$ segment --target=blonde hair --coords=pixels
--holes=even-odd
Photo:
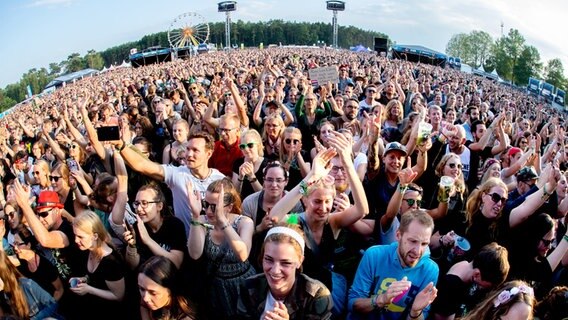
[[[490,178],[471,193],[471,194],[467,201],[466,207],[467,213],[466,220],[471,227],[473,219],[476,215],[481,214],[480,210],[482,202],[482,198],[483,194],[487,193],[494,187],[500,187],[507,192],[507,187],[505,183],[501,179],[497,178]]]
[[[525,303],[533,309],[536,301],[533,294],[520,291],[510,296],[508,300],[495,306],[495,302],[502,292],[511,290],[514,288],[518,288],[522,286],[529,287],[529,286],[525,281],[516,280],[505,283],[497,289],[488,294],[484,300],[475,308],[465,316],[462,320],[475,320],[482,319],[486,320],[501,319],[501,317],[509,312],[510,308],[519,302]]]
[[[444,176],[444,169],[448,161],[453,158],[459,160],[459,161],[461,165],[461,159],[457,154],[453,153],[449,153],[444,155],[436,167],[435,171],[436,175],[440,177]],[[455,186],[458,193],[463,194],[465,191],[465,184],[464,180],[463,173],[460,169],[459,172],[458,178],[454,179],[454,186]]]
[[[302,137],[302,132],[298,128],[290,126],[288,126],[282,131],[281,136],[281,148],[279,158],[280,156],[280,162],[285,164],[288,159],[287,158],[287,150],[285,150],[285,148],[286,144],[284,143],[285,135],[288,134],[296,134],[300,136],[300,142]]]
[[[3,283],[4,283],[3,292],[7,297],[7,302],[13,313],[19,319],[29,319],[29,308],[25,294],[18,280],[23,277],[16,267],[12,263],[8,258],[7,254],[2,250],[0,250],[0,277]]]
[[[391,110],[395,107],[399,108],[401,112],[399,114],[396,119],[393,119],[398,123],[399,123],[403,120],[403,116],[404,110],[403,112],[403,107],[400,101],[396,100],[393,99],[387,103],[385,110],[385,113],[383,119],[392,120],[391,117]]]
[[[105,243],[112,247],[111,240],[111,236],[105,228],[99,216],[95,212],[85,210],[74,218],[73,223],[73,227],[78,229],[88,234],[95,235],[96,233],[97,237],[95,240],[96,244],[96,248],[94,249],[94,253],[97,258],[101,258],[103,254],[102,244]]]
[[[262,138],[256,129],[248,129],[242,133],[240,138],[241,142],[241,144],[245,137],[249,136],[253,138],[255,141],[255,148],[257,149],[258,155],[262,157],[264,155],[264,151]]]

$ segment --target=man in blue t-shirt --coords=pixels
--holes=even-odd
[[[436,297],[437,293],[435,286],[438,277],[439,269],[435,262],[430,259],[428,248],[434,225],[432,218],[423,210],[418,209],[408,211],[402,215],[400,225],[397,234],[397,242],[387,245],[373,246],[366,251],[356,273],[354,281],[349,293],[348,307],[350,312],[349,319],[423,319],[427,318],[429,306]]]

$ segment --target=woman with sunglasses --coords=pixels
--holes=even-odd
[[[64,293],[64,286],[55,266],[46,258],[35,250],[39,243],[32,234],[27,229],[14,235],[13,250],[17,257],[19,264],[17,267],[23,276],[33,280],[37,283],[57,301],[60,300]]]
[[[236,159],[233,165],[233,170],[232,179],[233,183],[243,199],[255,192],[262,190],[263,178],[262,173],[268,162],[266,158],[263,157],[263,148],[260,134],[255,129],[250,129],[241,134],[239,147],[243,154],[243,158]]]
[[[331,316],[332,302],[330,291],[322,283],[309,277],[302,273],[302,264],[304,259],[305,243],[303,232],[297,225],[280,225],[269,230],[263,242],[261,252],[263,272],[247,279],[241,285],[238,308],[240,319],[327,319]],[[312,294],[304,294],[308,291]]]
[[[361,182],[353,165],[351,147],[347,138],[340,133],[333,133],[329,139],[330,149],[322,150],[314,159],[312,167],[304,179],[281,199],[274,207],[270,215],[280,221],[297,220],[304,232],[307,245],[304,264],[304,268],[306,275],[321,281],[332,291],[334,302],[334,314],[340,315],[345,307],[346,295],[345,284],[338,280],[342,277],[333,276],[331,269],[336,241],[342,229],[350,227],[369,212],[368,202]],[[333,177],[328,175],[331,169],[330,161],[337,155],[345,169],[345,173],[352,195],[354,204],[341,211],[332,212],[336,190]],[[298,214],[288,214],[295,204],[302,199],[305,206],[305,212]]]
[[[59,162],[52,169],[49,179],[51,183],[51,189],[57,193],[59,197],[60,203],[63,203],[65,211],[66,211],[73,216],[75,215],[75,211],[73,201],[73,193],[71,189],[69,179],[70,175],[69,168],[67,164]]]
[[[49,177],[50,170],[49,165],[46,160],[37,160],[32,167],[31,172],[34,178],[34,182],[32,184],[32,191],[33,195],[37,197],[41,191],[48,190],[51,186],[50,182]]]
[[[191,258],[195,260],[200,259],[204,254],[207,265],[208,296],[207,306],[208,314],[211,319],[229,319],[235,317],[240,282],[256,273],[254,269],[248,260],[251,247],[254,225],[251,219],[241,214],[241,202],[239,194],[229,178],[224,178],[213,182],[208,187],[203,200],[193,192],[189,192],[189,202],[193,216],[192,226],[187,245]],[[194,188],[189,184],[188,189]]]
[[[286,189],[289,190],[299,183],[307,174],[310,170],[309,157],[308,153],[303,148],[302,130],[294,127],[287,127],[282,133],[281,140],[282,146],[279,160],[287,170],[289,173],[289,182]]]
[[[513,209],[504,210],[508,195],[507,191],[507,187],[504,182],[496,178],[492,178],[487,181],[477,189],[472,192],[466,203],[467,227],[465,237],[471,244],[471,248],[470,252],[474,254],[485,245],[495,241],[499,243],[507,243],[510,239],[512,230],[517,227],[524,221],[528,219],[538,208],[544,204],[556,187],[557,183],[555,176],[555,169],[550,165],[544,169],[541,177],[537,183],[539,190],[526,197],[522,203]]]
[[[568,251],[568,235],[561,234],[557,243],[556,238],[557,232],[555,227],[556,223],[547,213],[540,213],[530,217],[517,228],[515,229],[510,237],[516,239],[508,243],[510,267],[509,278],[514,279],[523,279],[534,284],[537,298],[543,297],[552,287],[553,273],[557,268]]]

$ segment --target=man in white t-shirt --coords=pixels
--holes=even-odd
[[[192,213],[188,201],[188,192],[200,192],[203,200],[207,187],[212,182],[226,177],[216,169],[208,168],[208,161],[213,152],[214,144],[214,140],[211,135],[204,133],[193,133],[189,138],[187,148],[187,165],[178,167],[167,165],[161,165],[145,158],[134,150],[130,148],[128,144],[124,144],[118,149],[128,166],[137,171],[159,181],[164,181],[171,190],[173,197],[173,205],[175,216],[182,220],[185,226],[186,234],[189,235]],[[193,188],[191,191],[187,189],[188,182],[192,182]]]

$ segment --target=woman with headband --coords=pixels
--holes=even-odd
[[[313,279],[300,272],[304,256],[304,250],[305,244],[302,232],[297,225],[289,226],[277,226],[270,229],[265,237],[261,255],[263,272],[247,279],[241,285],[238,309],[240,319],[259,319],[263,320],[274,319],[330,319],[333,302],[330,291],[319,281]]]

